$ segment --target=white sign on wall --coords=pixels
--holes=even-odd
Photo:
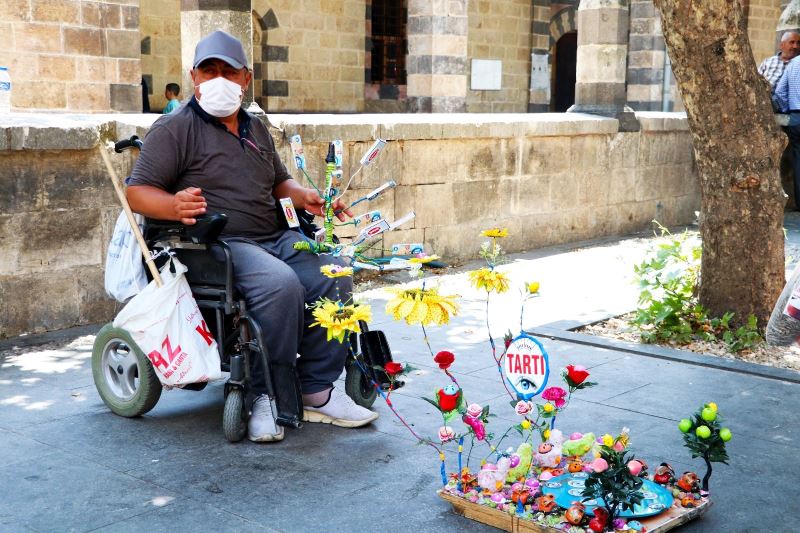
[[[530,90],[547,90],[549,93],[551,81],[550,77],[549,56],[545,54],[541,54],[531,53],[531,79]]]
[[[502,60],[487,60],[473,59],[471,65],[471,90],[500,90],[502,85]]]

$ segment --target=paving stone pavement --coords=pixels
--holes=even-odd
[[[426,532],[495,530],[456,515],[434,494],[439,483],[437,454],[426,446],[420,446],[380,400],[375,405],[381,417],[370,427],[353,430],[315,424],[287,432],[286,441],[277,444],[227,443],[222,433],[223,386],[218,382],[199,392],[177,390],[164,393],[153,411],[135,420],[111,415],[95,391],[90,370],[94,326],[29,339],[22,337],[0,343],[0,531],[287,531],[405,531]],[[715,504],[707,515],[681,529],[687,532],[797,531],[792,519],[800,513],[793,459],[800,433],[800,384],[567,341],[543,339],[555,370],[572,363],[585,365],[599,385],[577,395],[556,423],[564,432],[616,433],[624,426],[631,428],[632,445],[651,466],[667,460],[679,471],[705,468],[684,449],[676,422],[706,401],[716,401],[735,437],[729,444],[730,466],[715,464],[711,485]],[[630,283],[633,264],[642,258],[649,239],[636,237],[560,247],[512,256],[506,268],[516,283],[536,278],[542,285],[542,296],[528,303],[522,322],[526,330],[557,321],[586,322],[633,309],[637,291]],[[484,299],[467,285],[463,272],[428,281],[439,284],[442,292],[461,294],[462,312],[449,327],[427,330],[433,349],[452,349],[457,358],[452,370],[471,400],[490,405],[497,428],[516,420],[495,370],[487,340]],[[388,294],[380,288],[360,294],[374,305],[373,327],[385,331],[396,359],[417,367],[391,399],[419,434],[434,437],[440,424],[432,407],[418,398],[448,382],[427,353],[421,330],[391,321],[382,310]],[[492,298],[491,332],[499,338],[506,329],[519,331],[519,293]],[[787,216],[788,248],[800,244],[800,217]],[[456,469],[452,452],[449,467]]]

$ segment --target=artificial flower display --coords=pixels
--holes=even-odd
[[[442,444],[448,443],[456,438],[456,434],[453,428],[449,426],[442,426],[439,430],[439,439]]]
[[[339,265],[333,264],[327,264],[320,267],[320,272],[327,277],[330,278],[348,277],[353,275],[353,267],[343,267]]]
[[[589,376],[589,372],[583,366],[579,365],[567,365],[565,369],[566,377],[571,387],[576,387],[582,384]]]
[[[508,228],[493,228],[491,229],[482,231],[480,235],[491,238],[504,238],[508,236]]]
[[[465,424],[470,427],[476,440],[481,441],[486,438],[485,422],[488,415],[488,409],[484,409],[480,405],[472,403],[468,406],[462,418]]]
[[[503,293],[507,291],[509,287],[509,279],[507,275],[492,268],[482,268],[469,273],[469,278],[473,286],[479,290],[483,289],[489,292]]]
[[[440,295],[436,288],[419,288],[415,289],[394,289],[396,296],[387,303],[386,312],[392,315],[395,320],[405,320],[407,324],[411,325],[419,323],[424,326],[432,324],[443,325],[449,323],[450,317],[457,315],[459,308],[455,301],[457,297]]]
[[[524,416],[532,412],[534,408],[533,402],[520,400],[516,403],[515,407],[515,411],[517,415]]]
[[[460,407],[462,402],[462,391],[453,384],[450,384],[436,391],[436,404],[443,414],[453,411]]]
[[[370,305],[345,305],[340,302],[336,302],[329,300],[320,300],[314,306],[312,313],[315,320],[309,327],[317,326],[324,327],[327,331],[327,341],[334,339],[342,343],[349,333],[361,333],[359,321],[368,321],[372,319]]]
[[[385,364],[384,367],[384,372],[389,375],[393,377],[403,373],[404,369],[403,365],[400,363],[392,361]]]
[[[558,409],[562,408],[566,403],[567,391],[560,387],[555,386],[547,388],[543,391],[541,395],[543,399],[551,401]]]
[[[413,264],[426,264],[438,260],[440,256],[433,254],[435,255],[418,254],[408,259],[409,262]]]
[[[441,370],[447,370],[454,361],[456,356],[451,352],[442,350],[438,352],[434,357],[434,362],[438,365]]]

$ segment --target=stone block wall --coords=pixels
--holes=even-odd
[[[16,111],[50,110],[59,111],[98,112],[118,111],[127,112],[141,112],[141,83],[139,24],[139,0],[111,0],[95,1],[71,0],[3,0],[0,4],[0,34],[4,39],[0,52],[0,65],[8,66],[13,85],[12,108]]]
[[[777,50],[776,41],[776,27],[782,11],[780,4],[777,0],[749,0],[747,26],[747,31],[756,64],[760,64],[765,58],[775,54]]]
[[[120,120],[130,116],[130,122],[125,123],[106,115],[71,115],[69,119],[55,115],[23,114],[0,119],[0,270],[0,301],[4,304],[0,320],[0,338],[31,332],[60,329],[74,325],[101,322],[113,316],[120,306],[106,297],[103,285],[105,255],[111,232],[121,209],[98,151],[100,140],[128,137],[133,134],[144,135],[155,115],[116,115]],[[122,178],[130,173],[130,156],[111,155],[118,173]]]
[[[686,117],[677,114],[639,113],[642,132],[619,134],[617,120],[561,114],[427,115],[270,115],[272,133],[285,162],[291,161],[287,137],[297,132],[303,137],[310,176],[322,178],[328,141],[338,138],[345,140],[344,172],[347,177],[357,170],[357,162],[377,136],[390,141],[374,165],[361,171],[347,197],[354,199],[392,178],[399,185],[358,212],[379,208],[389,221],[415,210],[416,220],[385,236],[384,248],[396,242],[424,242],[427,249],[453,262],[474,257],[481,230],[493,226],[509,227],[511,235],[502,244],[510,252],[640,230],[656,219],[667,225],[690,223],[700,202]],[[120,306],[105,296],[103,282],[106,247],[120,208],[98,151],[100,141],[144,134],[157,115],[59,117],[51,115],[31,114],[0,118],[0,276],[0,338],[110,320]],[[129,173],[133,155],[111,155],[121,177]]]
[[[476,0],[469,3],[468,17],[467,94],[467,112],[527,112],[529,94],[531,58],[532,1],[528,0]],[[475,59],[502,60],[502,88],[498,91],[476,91],[470,89],[471,61]]]
[[[152,111],[157,112],[163,109],[167,102],[164,96],[164,90],[167,83],[178,83],[181,87],[180,100],[192,95],[191,87],[185,84],[181,63],[181,11],[180,0],[140,0],[140,32],[141,66],[142,74],[148,85],[149,95],[149,104]]]
[[[302,135],[310,176],[322,176],[328,141],[342,137],[347,145],[343,170],[346,177],[358,170],[358,161],[376,136],[390,141],[375,164],[360,171],[347,197],[355,199],[392,178],[399,185],[360,210],[380,209],[386,220],[394,220],[415,210],[416,220],[385,236],[383,249],[397,242],[424,242],[426,249],[453,261],[472,257],[480,241],[479,232],[490,226],[508,227],[511,234],[503,243],[510,252],[604,236],[624,234],[646,228],[654,218],[667,225],[690,223],[700,203],[690,135],[684,114],[637,113],[643,131],[619,134],[616,119],[557,114],[523,114],[427,116],[425,121],[412,115],[399,115],[391,119],[332,121],[330,117],[271,115],[277,146],[285,161],[291,160],[287,138],[296,133]],[[300,180],[296,170],[289,170]]]
[[[254,98],[264,110],[272,111],[341,112],[358,112],[364,110],[366,9],[364,0],[253,0],[252,5],[255,19],[253,27],[254,41],[254,79],[260,82],[256,84]]]

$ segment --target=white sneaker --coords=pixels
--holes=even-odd
[[[304,421],[326,423],[341,427],[352,428],[364,426],[377,419],[379,414],[358,405],[341,389],[334,387],[327,403],[321,407],[304,406]]]
[[[254,401],[251,415],[248,424],[248,439],[255,442],[270,442],[283,440],[284,436],[284,429],[276,424],[272,402],[267,395],[260,395]]]

